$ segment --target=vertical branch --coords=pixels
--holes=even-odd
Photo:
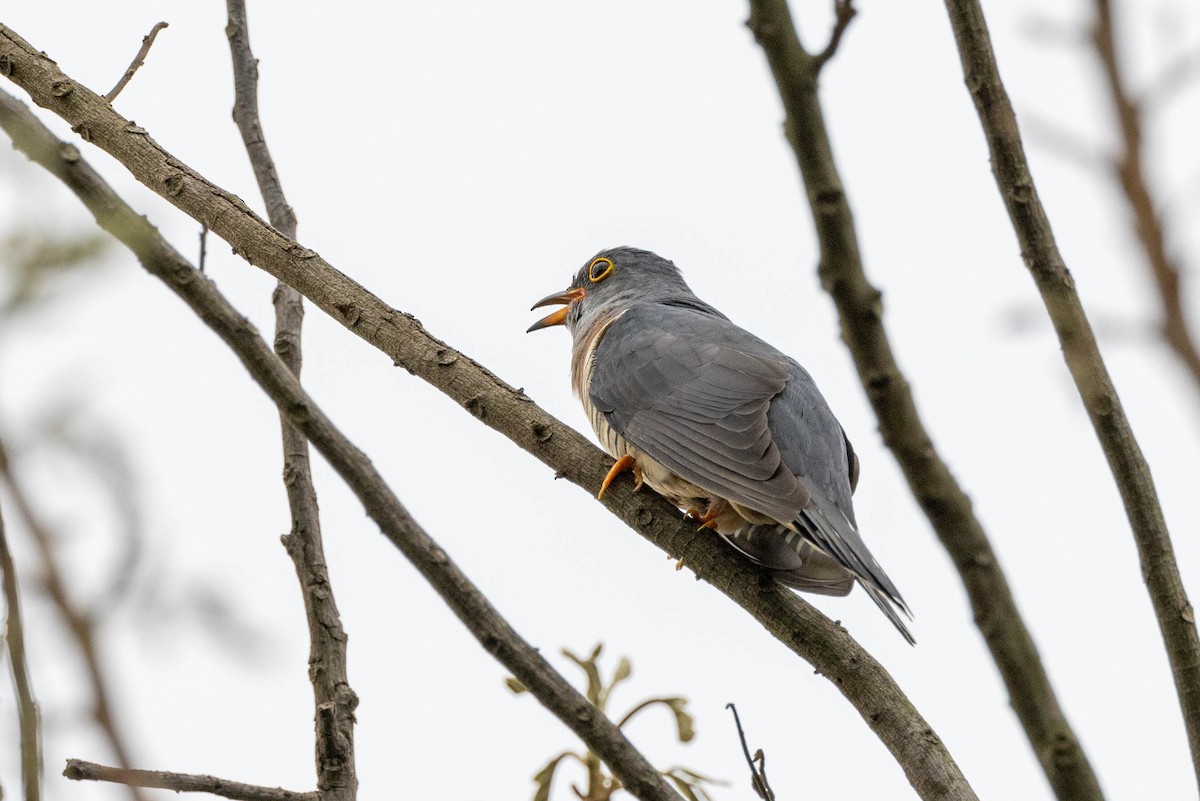
[[[7,490],[16,511],[32,538],[41,562],[41,579],[46,592],[79,649],[92,692],[92,717],[108,742],[119,767],[130,768],[132,763],[128,747],[119,729],[111,701],[111,692],[107,675],[103,667],[95,632],[95,621],[71,599],[54,548],[52,535],[37,516],[27,495],[13,471],[11,461],[0,435],[0,480]],[[133,801],[141,801],[143,794],[131,786],[130,794]]]
[[[6,535],[2,513],[0,513],[0,571],[7,610],[5,629],[5,637],[17,698],[20,735],[20,745],[24,801],[40,801],[42,765],[39,710],[33,694],[27,663],[17,575]]]
[[[1160,301],[1162,314],[1161,333],[1165,341],[1184,365],[1196,386],[1200,391],[1200,354],[1185,312],[1180,267],[1168,252],[1163,224],[1146,179],[1144,165],[1142,108],[1130,95],[1126,86],[1117,49],[1111,0],[1095,0],[1096,17],[1092,40],[1101,64],[1119,127],[1123,151],[1116,159],[1116,171],[1128,205],[1132,223],[1153,277]]]
[[[1138,549],[1142,573],[1152,601],[1171,667],[1197,776],[1200,780],[1200,638],[1173,552],[1173,548],[1150,471],[1134,435],[1100,353],[1095,338],[1033,182],[1013,108],[1001,80],[981,6],[977,0],[945,0],[962,64],[966,85],[974,101],[990,153],[993,172],[1027,266],[1030,271],[1059,338],[1063,355],[1116,481]]]
[[[990,541],[967,496],[936,449],[918,411],[909,383],[900,369],[882,320],[881,292],[869,282],[863,267],[853,216],[838,173],[818,93],[818,72],[831,53],[829,47],[815,57],[803,48],[785,0],[752,0],[749,26],[767,56],[786,114],[786,132],[804,181],[820,248],[820,279],[838,309],[842,338],[850,351],[864,389],[878,419],[881,436],[901,467],[911,490],[957,568],[966,589],[976,623],[1003,678],[1011,704],[1059,801],[1099,801],[1103,798],[1098,781],[1061,706]],[[852,14],[839,1],[836,27],[830,41],[834,46]]]
[[[315,708],[315,749],[318,788],[325,801],[353,801],[358,789],[353,744],[355,706],[359,700],[348,683],[346,637],[337,608],[324,557],[316,490],[313,483],[307,438],[280,414],[284,466],[283,476],[292,518],[292,530],[283,540],[293,561],[303,592],[310,633],[309,675],[313,688]],[[233,116],[240,132],[266,206],[271,224],[291,240],[296,236],[296,217],[286,199],[262,130],[257,103],[258,65],[250,47],[245,0],[227,0],[228,23],[226,29],[233,66],[235,97]],[[272,295],[277,323],[273,350],[299,380],[302,364],[301,332],[304,310],[299,292],[280,281]]]

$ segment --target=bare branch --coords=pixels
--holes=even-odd
[[[79,649],[92,694],[92,717],[108,742],[116,761],[123,767],[129,767],[131,760],[128,748],[117,722],[111,699],[112,694],[97,644],[94,621],[70,597],[54,547],[52,535],[35,512],[28,495],[13,471],[10,457],[0,435],[0,481],[6,488],[17,512],[33,540],[41,563],[42,583],[49,598]],[[130,790],[133,801],[139,801],[143,796],[135,790]],[[0,102],[10,98],[3,95]]]
[[[1116,481],[1139,553],[1142,573],[1152,601],[1169,658],[1197,775],[1200,779],[1200,638],[1173,552],[1173,548],[1150,471],[1132,431],[1096,343],[1095,338],[1033,182],[1013,109],[1000,77],[982,9],[978,0],[945,0],[968,88],[976,107],[990,153],[993,172],[1026,262],[1058,335],[1064,357]]]
[[[286,238],[260,220],[237,197],[206,180],[79,84],[11,30],[0,24],[0,73],[19,83],[40,103],[66,119],[77,131],[121,161],[137,179],[226,240],[252,264],[291,284],[338,322],[462,405],[466,410],[593,496],[612,461],[583,437],[465,355],[429,334],[413,317],[390,307],[313,252]],[[600,502],[637,532],[674,557],[684,557],[692,570],[752,614],[772,635],[834,683],[894,755],[907,774],[926,799],[973,799],[974,795],[944,745],[880,664],[839,626],[795,594],[764,578],[763,574],[721,542],[685,523],[671,503],[651,493],[633,494],[629,482],[618,481]]]
[[[280,414],[284,463],[283,477],[292,520],[291,533],[283,539],[294,564],[304,598],[310,638],[309,676],[314,692],[316,744],[317,785],[325,801],[351,801],[356,797],[358,784],[354,751],[354,713],[358,700],[347,677],[347,642],[325,560],[316,492],[312,476],[308,440]],[[250,48],[248,24],[244,0],[227,0],[228,23],[226,29],[233,66],[235,97],[233,116],[240,132],[273,226],[290,238],[296,237],[296,217],[286,199],[262,130],[257,103],[257,62]],[[302,326],[304,311],[301,296],[295,289],[279,281],[273,294],[276,322],[274,351],[298,380],[302,369]]]
[[[144,65],[145,60],[159,32],[169,26],[166,21],[156,23],[150,32],[143,39],[141,47],[128,68],[113,89],[105,96],[105,100],[110,103],[114,101],[119,94],[129,82],[140,67]]]
[[[6,606],[5,641],[17,696],[22,777],[25,801],[41,801],[42,760],[40,734],[40,714],[33,692],[27,663],[18,579],[7,538],[2,514],[0,514],[0,569]],[[7,469],[2,450],[0,452],[0,469]]]
[[[321,795],[316,792],[297,792],[240,783],[208,775],[185,774],[161,771],[151,771],[105,766],[76,759],[69,759],[62,775],[73,781],[97,781],[121,784],[132,787],[163,789],[177,792],[201,792],[239,801],[319,801]]]
[[[814,73],[819,73],[826,63],[836,54],[843,35],[857,13],[853,5],[853,0],[834,0],[835,18],[835,23],[826,47],[819,53],[812,55],[812,66]]]
[[[876,415],[883,440],[894,455],[912,491],[959,572],[968,594],[975,620],[1006,685],[1010,701],[1059,800],[1098,801],[1103,797],[1094,773],[1062,709],[990,541],[967,496],[935,448],[916,407],[910,386],[898,364],[883,322],[882,293],[865,276],[853,217],[832,153],[811,58],[803,51],[785,0],[752,0],[750,26],[768,58],[786,113],[786,131],[804,181],[821,253],[819,272],[823,287],[833,298],[840,320],[842,338],[851,352],[861,382]]]
[[[249,321],[234,309],[212,283],[173,249],[149,222],[126,205],[71,145],[61,142],[20,103],[0,91],[0,123],[21,150],[69,186],[96,217],[99,224],[131,249],[145,268],[168,286],[233,350],[254,379],[292,424],[302,431],[348,485],[387,538],[410,560],[482,646],[609,765],[630,793],[644,801],[680,801],[679,797],[614,724],[568,683],[530,644],[523,640],[432,538],[414,521],[363,452],[346,439],[302,388],[297,378],[262,339]]]
[[[1158,291],[1162,312],[1161,335],[1189,373],[1196,387],[1200,392],[1200,350],[1188,323],[1181,277],[1183,272],[1168,251],[1163,222],[1147,182],[1144,169],[1142,110],[1127,91],[1116,46],[1112,8],[1109,0],[1095,0],[1096,18],[1092,41],[1103,71],[1119,127],[1123,151],[1116,161],[1116,172],[1130,211],[1132,224]]]
[[[736,707],[732,702],[725,705],[733,714],[740,743],[748,766],[752,775],[752,787],[758,796],[765,801],[775,801],[775,795],[767,780],[765,772],[765,755],[760,748],[752,757]]]

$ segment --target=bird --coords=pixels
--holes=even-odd
[[[713,531],[788,588],[843,597],[858,583],[910,645],[916,642],[899,614],[912,618],[908,605],[859,535],[851,498],[858,482],[859,461],[846,434],[808,372],[798,362],[734,322],[694,294],[673,262],[646,250],[623,246],[601,250],[577,271],[568,289],[544,297],[531,307],[562,306],[531,325],[527,332],[563,325],[572,333],[571,382],[602,447],[616,460],[599,488],[598,497],[625,471],[632,471],[636,490],[646,485]]]

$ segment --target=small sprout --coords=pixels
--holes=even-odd
[[[618,779],[610,774],[597,755],[589,751],[581,753],[566,751],[552,758],[533,778],[535,785],[534,801],[549,801],[555,776],[563,759],[573,759],[585,769],[587,781],[585,789],[571,785],[575,795],[582,801],[609,801],[622,787]],[[613,690],[632,676],[632,664],[628,658],[622,656],[606,684],[598,663],[603,650],[602,644],[597,644],[586,659],[564,648],[562,654],[580,667],[586,676],[588,700],[601,712],[605,714]],[[648,698],[630,708],[619,721],[618,728],[622,727],[642,711],[654,706],[666,706],[674,715],[677,737],[680,743],[689,743],[695,737],[694,720],[686,708],[688,699],[678,696]],[[705,787],[723,783],[682,767],[673,767],[660,773],[677,788],[686,801],[712,801]],[[506,679],[507,687],[515,693],[525,692],[526,688],[513,677]]]

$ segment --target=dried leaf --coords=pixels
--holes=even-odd
[[[532,778],[536,785],[537,785],[533,801],[548,801],[550,796],[551,786],[556,770],[560,763],[569,753],[562,753],[551,760]]]
[[[514,677],[507,677],[505,680],[505,684],[512,693],[517,694],[528,692],[527,688],[517,679]]]
[[[598,644],[593,650],[590,658],[586,660],[582,659],[566,648],[562,649],[562,653],[585,671],[588,681],[588,686],[586,697],[603,712],[602,702],[603,687],[596,659],[597,660],[602,649],[602,644]]]
[[[661,699],[663,703],[670,707],[674,715],[677,728],[678,738],[681,743],[691,742],[695,735],[693,717],[686,711],[687,699],[682,697]]]

